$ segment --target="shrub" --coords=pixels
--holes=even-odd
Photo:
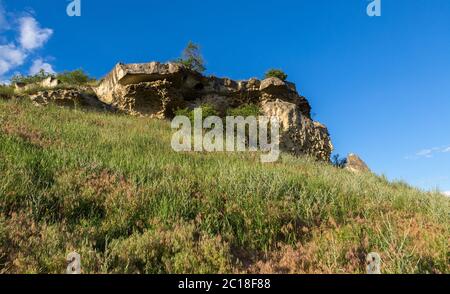
[[[341,169],[345,168],[345,167],[347,163],[347,159],[345,158],[341,158],[339,154],[335,154],[334,156],[333,154],[331,161],[332,161],[332,165],[338,168],[342,168]]]
[[[271,69],[267,71],[265,75],[265,78],[269,78],[273,77],[281,79],[282,81],[286,81],[288,77],[288,75],[281,70],[277,69]]]
[[[187,46],[184,50],[181,58],[176,61],[190,69],[201,73],[205,71],[206,69],[202,55],[201,55],[199,46],[191,41],[190,41]]]
[[[236,117],[241,116],[247,118],[245,117],[253,116],[257,117],[262,114],[259,106],[254,104],[247,104],[237,108],[231,109],[228,110],[227,115]]]
[[[60,80],[62,84],[69,85],[84,85],[95,81],[95,79],[91,78],[81,69],[79,69],[72,71],[65,71],[56,75],[48,73],[42,70],[38,73],[34,75],[29,75],[27,76],[18,74],[11,79],[11,83],[28,84],[26,85],[33,84],[37,84],[50,77],[55,77]]]
[[[49,77],[54,77],[54,75],[50,73],[48,73],[43,70],[40,71],[40,72],[34,75],[29,75],[27,76],[19,74],[11,78],[11,83],[28,84],[38,83],[44,80]]]
[[[212,105],[208,104],[203,104],[197,108],[201,108],[202,110],[202,114],[203,118],[205,118],[211,116],[219,116],[219,115],[217,111]],[[178,116],[185,116],[189,118],[192,123],[194,122],[194,110],[188,109],[189,108],[185,108],[183,109],[179,109],[175,111],[175,115]]]
[[[96,80],[91,78],[81,69],[76,69],[78,70],[70,71],[66,71],[57,75],[57,77],[63,84],[78,85],[84,85],[91,82],[95,81]]]

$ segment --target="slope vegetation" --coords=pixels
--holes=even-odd
[[[258,153],[174,153],[170,147],[171,132],[169,122],[75,109],[65,109],[54,106],[36,107],[29,102],[0,100],[0,273],[61,273],[65,271],[65,255],[74,250],[80,253],[83,273],[361,273],[365,271],[365,255],[372,251],[379,252],[383,260],[382,269],[383,273],[449,273],[449,249],[450,200],[436,193],[424,193],[401,183],[390,183],[385,178],[369,174],[356,175],[307,158],[295,158],[284,154],[278,163],[261,165]]]

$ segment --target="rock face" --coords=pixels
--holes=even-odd
[[[14,86],[15,90],[20,93],[21,92],[33,89],[34,88],[42,87],[44,88],[51,89],[55,88],[61,84],[61,82],[57,79],[51,76],[47,78],[38,83],[32,84],[19,83],[15,83]]]
[[[61,82],[57,79],[51,76],[45,79],[41,82],[41,86],[47,88],[54,88],[61,84]]]
[[[370,170],[366,163],[357,155],[355,154],[349,154],[347,157],[347,161],[345,166],[345,170],[346,169],[350,171],[359,173],[360,172],[370,172]]]
[[[333,148],[327,128],[323,125],[310,119],[299,111],[298,106],[292,103],[282,101],[277,99],[276,101],[262,101],[262,110],[265,116],[275,116],[279,118],[281,126],[280,141],[280,148],[283,150],[295,155],[307,154],[323,161],[328,161],[333,150]]]
[[[72,107],[80,106],[83,107],[90,107],[107,109],[109,106],[103,103],[98,100],[94,93],[90,94],[88,89],[84,89],[78,88],[76,89],[62,89],[48,90],[40,91],[35,94],[30,95],[29,97],[33,103],[39,106],[44,106],[50,103],[53,103],[59,106]]]
[[[260,105],[264,115],[275,115],[282,120],[282,135],[281,146],[283,150],[296,154],[307,154],[322,160],[328,161],[333,148],[327,129],[322,124],[312,121],[310,104],[305,97],[299,95],[294,84],[283,81],[277,78],[269,78],[261,81],[254,78],[242,81],[235,81],[227,78],[207,77],[197,72],[192,71],[177,63],[165,63],[152,62],[144,64],[117,64],[113,69],[102,81],[95,91],[101,101],[121,110],[134,115],[146,115],[159,118],[172,118],[177,108],[188,108],[192,109],[203,104],[207,103],[215,107],[220,114],[224,115],[229,108],[234,108],[247,104],[255,104]]]

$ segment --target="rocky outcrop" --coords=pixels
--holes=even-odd
[[[345,168],[346,169],[353,172],[360,173],[366,172],[370,172],[370,170],[366,163],[357,155],[355,154],[349,154],[347,157]]]
[[[311,107],[306,98],[298,94],[297,90],[294,84],[275,78],[269,78],[262,81],[254,78],[242,81],[235,81],[227,78],[207,77],[197,72],[190,70],[178,63],[165,63],[152,62],[144,64],[117,64],[113,69],[101,82],[95,91],[100,100],[105,103],[133,115],[144,115],[159,118],[172,118],[177,108],[188,108],[192,109],[206,103],[212,105],[220,114],[226,114],[227,110],[247,104],[259,104],[265,115],[275,115],[281,119],[282,124],[281,149],[297,155],[307,154],[328,162],[333,148],[327,128],[311,119]]]
[[[265,116],[275,116],[279,118],[281,127],[280,140],[280,148],[283,150],[295,155],[307,154],[323,161],[328,161],[333,150],[333,146],[327,129],[324,125],[313,121],[299,111],[298,106],[292,103],[283,101],[277,99],[276,101],[266,101],[262,102],[262,111]]]
[[[44,106],[52,103],[59,106],[72,107],[92,107],[98,109],[109,109],[109,106],[99,101],[94,93],[90,89],[76,88],[71,89],[62,89],[46,90],[40,91],[35,94],[31,94],[29,97],[33,103],[39,106]]]
[[[55,88],[61,84],[61,81],[56,78],[52,76],[49,76],[40,83],[42,87],[47,88]]]
[[[130,113],[161,117],[171,117],[175,108],[191,108],[206,102],[211,103],[222,113],[229,108],[251,103],[259,103],[264,100],[273,100],[277,98],[298,105],[302,114],[310,118],[311,107],[306,99],[297,93],[293,84],[284,82],[276,78],[271,78],[261,81],[254,79],[239,82],[226,78],[206,77],[196,72],[192,71],[177,63],[162,64],[157,62],[153,62],[145,64],[117,64],[114,68],[102,81],[95,91],[99,98],[104,102],[115,106]]]
[[[27,83],[14,83],[14,85],[15,91],[19,93],[37,88],[41,88],[52,89],[57,87],[61,84],[60,80],[59,80],[52,76],[50,76],[37,83],[25,84]]]

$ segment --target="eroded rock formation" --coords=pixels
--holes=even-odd
[[[280,118],[282,124],[281,149],[297,155],[307,154],[328,162],[333,148],[327,128],[311,119],[311,106],[305,97],[299,95],[294,84],[275,78],[269,78],[261,81],[255,78],[243,81],[235,81],[227,78],[207,77],[199,73],[192,71],[177,63],[169,63],[163,64],[156,62],[143,64],[117,64],[114,68],[102,81],[95,91],[101,101],[119,109],[135,115],[146,115],[159,118],[171,118],[178,108],[194,108],[206,103],[214,106],[219,113],[226,114],[227,109],[234,108],[247,104],[258,104],[265,115],[274,115]]]
[[[60,106],[71,107],[92,107],[98,109],[103,109],[112,110],[109,105],[105,104],[98,100],[98,99],[91,89],[87,88],[75,88],[71,89],[50,89],[39,91],[35,94],[28,95],[33,103],[39,106],[44,106],[50,103]]]

